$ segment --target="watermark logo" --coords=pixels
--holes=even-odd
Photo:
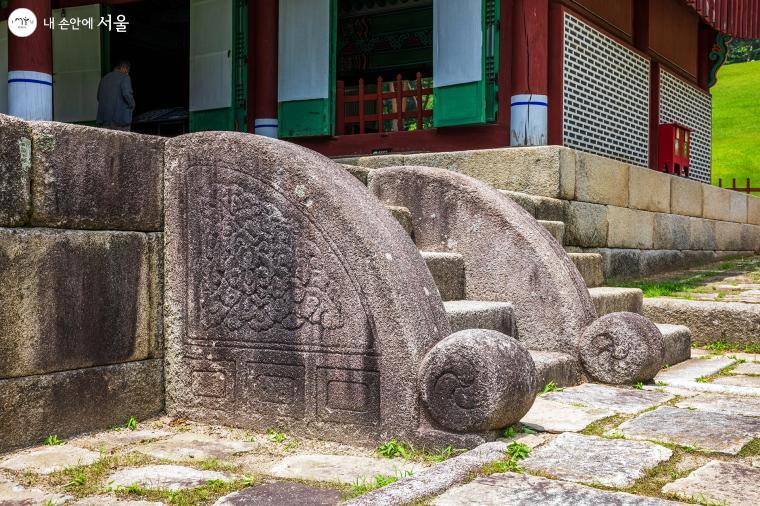
[[[10,15],[8,19],[8,27],[10,32],[17,37],[27,37],[33,34],[37,27],[37,19],[35,14],[31,10],[24,8],[16,8]]]

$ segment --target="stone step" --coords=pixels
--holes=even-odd
[[[689,360],[691,355],[691,332],[689,328],[683,325],[661,324],[656,324],[663,336],[665,347],[665,354],[664,363],[669,366]]]
[[[604,283],[603,264],[603,260],[601,255],[597,253],[568,253],[568,255],[573,262],[583,278],[588,288],[598,287]]]
[[[555,198],[545,197],[507,190],[499,190],[502,194],[506,195],[532,215],[538,220],[565,221],[565,203],[561,200]]]
[[[386,205],[385,207],[398,222],[407,233],[410,237],[414,238],[414,230],[412,218],[410,211],[405,207]]]
[[[516,333],[515,322],[513,316],[513,307],[511,303],[507,302],[477,301],[469,300],[444,301],[444,305],[452,332],[474,328],[495,330],[514,337]]]
[[[627,312],[642,313],[643,299],[643,293],[639,288],[603,287],[588,288],[598,316],[602,316],[614,312]]]
[[[553,382],[558,386],[563,387],[575,386],[582,382],[582,369],[579,360],[571,355],[565,353],[529,350],[537,371],[539,392],[546,385]]]
[[[538,220],[539,223],[546,228],[557,241],[561,244],[563,244],[564,238],[565,225],[564,222],[558,221]]]
[[[465,298],[465,272],[464,259],[462,255],[458,253],[444,252],[434,252],[422,251],[420,252],[428,267],[432,275],[441,296],[444,301],[460,300]]]

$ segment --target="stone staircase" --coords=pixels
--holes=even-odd
[[[440,293],[453,332],[471,328],[496,330],[505,334],[515,336],[516,331],[513,305],[509,302],[470,300],[466,298],[467,275],[463,256],[459,253],[432,251],[420,251]],[[640,289],[630,288],[604,287],[603,262],[602,256],[597,253],[579,253],[570,251],[568,255],[585,281],[598,316],[616,312],[629,312],[643,314],[643,295]],[[584,381],[582,368],[574,356],[559,352],[529,350],[538,370],[539,384],[543,385],[553,382],[559,386],[572,386]],[[500,190],[534,217],[560,244],[564,244],[565,225],[563,204],[561,200],[509,191]],[[666,364],[671,365],[689,359],[691,338],[689,328],[678,325],[656,324],[665,338]],[[414,241],[415,234],[412,213],[404,207],[385,205],[387,209]],[[351,172],[366,184],[367,174],[358,175],[353,167]]]

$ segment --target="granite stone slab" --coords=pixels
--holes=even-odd
[[[167,490],[174,491],[191,488],[203,485],[209,481],[214,480],[228,481],[232,479],[231,475],[220,472],[194,469],[189,467],[174,465],[149,465],[144,467],[128,468],[117,471],[109,476],[106,481],[111,489],[115,490],[123,487],[138,486],[148,489]]]
[[[25,472],[30,471],[45,475],[70,467],[91,464],[97,461],[100,453],[69,445],[58,445],[41,447],[16,453],[0,462],[0,469]]]
[[[521,465],[529,470],[544,472],[563,480],[584,483],[593,483],[618,488],[630,487],[636,480],[645,476],[645,470],[654,467],[672,456],[672,450],[656,444],[618,439],[609,439],[593,436],[587,436],[568,432],[561,434],[545,445],[533,452]]]
[[[695,410],[682,409],[664,406],[643,414],[622,424],[617,430],[623,433],[627,438],[645,440],[661,441],[684,446],[691,446],[701,450],[733,454],[738,453],[742,447],[760,434],[760,419],[743,416]]]
[[[522,418],[521,423],[533,429],[545,432],[559,433],[564,432],[579,432],[595,421],[614,415],[614,410],[575,406],[537,397],[530,411]]]
[[[660,392],[617,387],[592,383],[586,383],[581,385],[549,393],[541,397],[548,400],[576,406],[581,405],[594,408],[608,409],[617,413],[635,414],[641,411],[663,403],[673,398],[673,395]]]
[[[722,369],[735,363],[735,360],[723,357],[717,357],[713,358],[693,358],[670,367],[659,372],[654,379],[657,381],[675,385],[678,383],[691,382],[700,377],[709,376],[717,373]]]
[[[105,505],[112,506],[163,506],[164,503],[158,502],[135,500],[120,500],[110,496],[93,496],[91,497],[85,498],[73,503],[73,506],[101,506]]]
[[[525,506],[529,505],[554,506],[660,506],[681,504],[655,498],[602,490],[568,482],[515,473],[504,473],[479,478],[468,484],[453,488],[431,502],[437,506],[460,506],[464,505],[493,506]]]
[[[760,389],[760,376],[736,375],[717,377],[713,382],[713,384],[755,388]]]
[[[756,417],[760,417],[760,397],[741,396],[706,393],[700,393],[696,395],[679,401],[676,406],[680,408],[690,408],[705,411],[735,415],[740,415]]]
[[[136,429],[138,430],[115,430],[102,433],[91,436],[87,436],[71,440],[71,443],[80,446],[93,450],[101,450],[99,449],[111,450],[130,445],[167,438],[175,433],[161,430]]]
[[[4,479],[0,476],[0,505],[7,506],[19,506],[51,504],[63,504],[70,500],[71,496],[64,496],[46,491],[36,488],[27,488],[13,482]]]
[[[181,433],[167,439],[150,443],[138,448],[139,452],[158,459],[177,461],[185,461],[189,460],[198,461],[214,458],[221,459],[254,450],[257,445],[248,442],[227,440],[199,434]]]
[[[662,492],[686,500],[695,500],[701,503],[724,504],[731,506],[755,506],[760,504],[760,468],[733,462],[712,461],[685,477],[663,486]]]
[[[275,482],[252,487],[223,496],[215,502],[213,506],[247,506],[251,505],[264,506],[280,506],[288,504],[302,506],[332,506],[341,503],[342,493],[337,490],[311,486],[299,483]]]
[[[271,468],[269,474],[279,478],[331,482],[350,484],[366,479],[370,480],[377,475],[402,477],[416,474],[425,468],[420,465],[399,459],[338,455],[327,455],[307,454],[289,456],[285,458]]]
[[[733,374],[756,375],[760,375],[760,363],[750,362],[746,362],[738,365],[729,373]]]

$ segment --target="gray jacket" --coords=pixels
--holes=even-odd
[[[97,123],[100,125],[130,125],[132,121],[132,113],[135,107],[135,103],[133,95],[133,91],[129,75],[118,71],[112,71],[104,76],[100,82],[97,95],[98,103]]]

